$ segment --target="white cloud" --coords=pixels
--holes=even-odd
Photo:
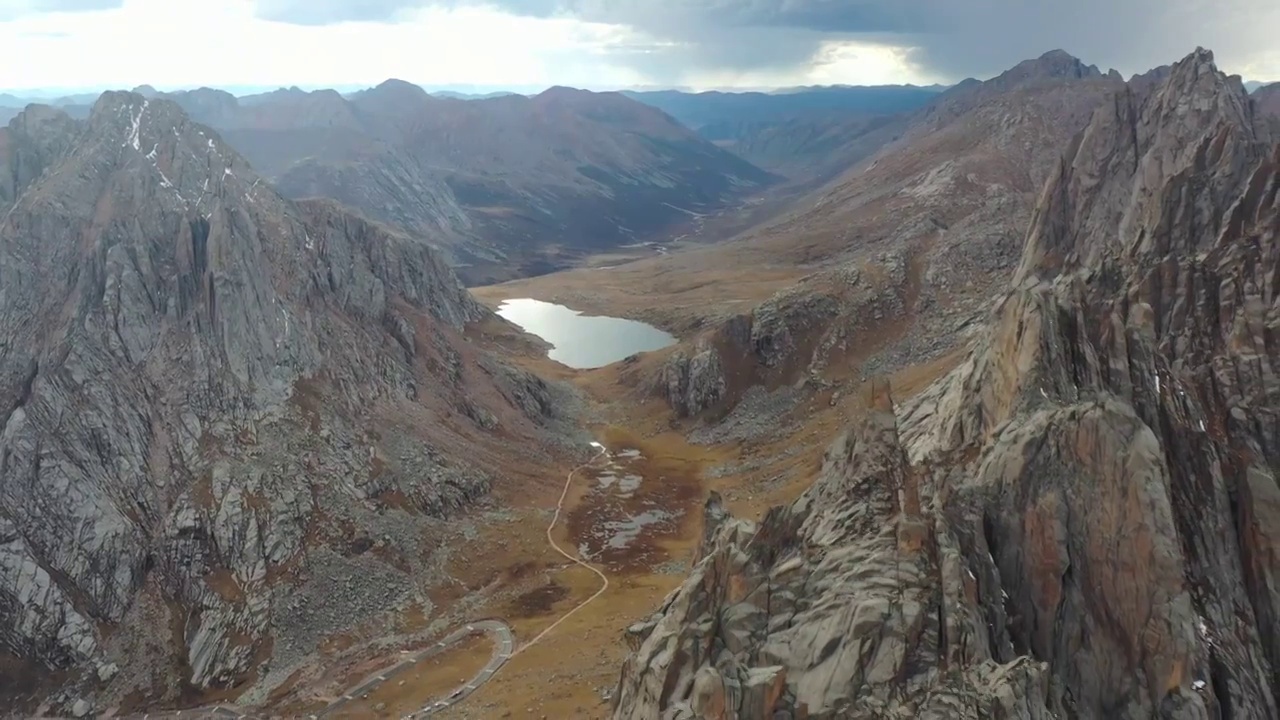
[[[597,51],[607,43],[622,41],[627,33],[619,28],[567,19],[521,18],[482,8],[414,10],[397,24],[357,23],[304,27],[256,19],[250,0],[128,0],[117,10],[29,15],[0,25],[0,88],[133,86],[147,82],[159,88],[200,85],[327,85],[372,84],[392,76],[424,84],[629,84],[639,80],[632,71],[600,63]]]
[[[357,22],[310,26],[271,22],[255,16],[254,0],[126,0],[119,9],[28,14],[0,24],[0,89],[129,87],[146,83],[161,89],[198,86],[323,86],[372,85],[391,76],[417,83],[521,86],[563,84],[596,89],[640,85],[655,79],[644,77],[623,61],[626,51],[661,45],[627,27],[567,18],[534,18],[478,6],[434,7],[403,12],[394,23]],[[756,86],[824,82],[871,83],[913,81],[910,68],[891,50],[869,47],[813,67],[812,71],[777,75],[768,72],[718,73],[680,79],[695,86]]]
[[[909,50],[885,45],[873,45],[850,42],[830,41],[821,46],[816,56],[813,66],[806,75],[807,84],[821,85],[828,84],[899,84],[903,83],[926,84],[945,82],[945,78],[924,73],[910,61]]]

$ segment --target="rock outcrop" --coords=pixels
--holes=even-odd
[[[121,681],[180,690],[236,684],[294,642],[273,624],[299,584],[312,580],[312,558],[326,558],[356,535],[375,533],[414,549],[426,518],[447,516],[485,493],[509,443],[547,449],[559,431],[555,389],[486,357],[461,334],[465,324],[487,316],[426,241],[398,234],[322,201],[295,204],[282,198],[211,130],[190,121],[173,101],[106,92],[83,123],[34,105],[0,133],[0,252],[0,645],[31,663],[110,679],[118,662]],[[356,622],[403,599],[372,582],[335,588],[327,600],[334,615]],[[370,559],[360,575],[406,574]],[[403,553],[420,564],[430,550]],[[403,508],[385,519],[375,509]]]
[[[1280,451],[1277,412],[1276,275],[1280,252],[1280,140],[1255,112],[1239,80],[1218,72],[1208,51],[1198,50],[1155,82],[1129,84],[1099,109],[1070,147],[1041,194],[1013,282],[968,360],[917,397],[895,408],[882,387],[853,431],[832,446],[817,481],[799,500],[753,523],[714,513],[694,572],[653,617],[628,631],[634,648],[616,694],[615,718],[1263,718],[1278,716],[1279,664]]]
[[[663,367],[662,381],[668,402],[680,417],[692,416],[714,406],[724,397],[727,382],[718,351],[707,342],[696,345],[691,356],[679,350],[670,356]]]

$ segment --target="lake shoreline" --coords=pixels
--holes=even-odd
[[[514,298],[502,301],[496,311],[498,315],[518,326],[527,333],[537,336],[551,346],[547,353],[549,358],[574,369],[583,370],[599,368],[617,362],[637,353],[658,350],[676,344],[677,338],[669,333],[640,321],[601,315],[587,315],[566,306],[529,298]]]

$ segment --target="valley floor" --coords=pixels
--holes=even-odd
[[[470,339],[544,378],[567,381],[582,391],[586,427],[609,454],[574,477],[554,537],[559,546],[578,553],[610,578],[608,589],[529,648],[514,655],[472,693],[431,716],[443,718],[606,718],[611,712],[610,698],[629,649],[624,639],[625,628],[650,615],[686,577],[702,532],[700,511],[710,492],[719,492],[735,517],[759,518],[769,507],[794,500],[818,473],[826,446],[865,408],[863,383],[854,374],[834,373],[814,384],[779,378],[713,425],[678,420],[651,384],[673,347],[596,370],[578,372],[545,358],[545,346],[506,323],[492,318],[469,329]],[[444,524],[430,541],[434,577],[447,578],[424,591],[425,602],[407,607],[396,618],[375,618],[323,643],[318,654],[263,696],[239,700],[289,717],[317,714],[407,657],[416,657],[465,624],[489,618],[508,625],[519,649],[600,590],[600,577],[559,555],[545,537],[568,472],[589,456],[584,442],[583,456],[557,467],[513,466],[479,505]],[[599,267],[608,257],[581,269],[472,290],[478,299],[494,308],[505,298],[528,297],[567,304],[575,309],[644,319],[687,339],[713,319],[749,309],[806,274],[803,265],[764,262],[749,245],[700,246],[696,241],[669,254]],[[496,654],[493,637],[478,634],[453,644],[344,705],[333,717],[399,717],[444,698],[476,676]],[[895,395],[905,399],[953,367],[963,352],[959,350],[891,375]],[[235,699],[211,696],[190,704],[206,705]]]
[[[863,404],[861,390],[840,394],[830,390],[809,395],[772,424],[768,436],[745,439],[718,438],[672,423],[665,403],[630,385],[626,363],[577,374],[539,358],[529,357],[526,363],[541,374],[569,377],[591,397],[597,418],[594,435],[616,456],[640,455],[615,474],[642,476],[631,498],[601,491],[600,471],[585,474],[571,489],[567,526],[557,533],[558,543],[585,550],[588,558],[611,578],[610,588],[523,655],[517,657],[466,702],[436,715],[445,718],[545,717],[550,718],[604,718],[610,714],[609,698],[628,650],[623,638],[626,627],[650,614],[685,577],[701,532],[701,507],[710,491],[719,491],[736,516],[759,518],[769,506],[793,500],[818,472],[826,446]],[[510,522],[481,527],[465,558],[449,569],[464,587],[493,587],[489,600],[476,607],[475,617],[503,617],[514,627],[518,642],[526,641],[600,588],[597,577],[556,557],[541,535],[555,500],[542,488],[535,496],[495,498],[496,505],[531,509],[514,511]],[[895,375],[898,392],[912,394],[953,366],[954,357]],[[674,519],[645,527],[626,547],[608,547],[608,540],[624,535],[627,520],[647,513]],[[452,679],[467,676],[466,657],[446,669]]]
[[[513,656],[494,676],[463,701],[432,715],[443,718],[499,718],[504,717],[607,718],[619,668],[628,653],[623,631],[650,614],[686,576],[701,530],[701,507],[710,491],[719,491],[736,516],[759,517],[769,506],[795,498],[817,473],[826,445],[862,404],[859,392],[822,390],[792,400],[776,422],[756,423],[736,436],[712,433],[672,422],[667,404],[637,385],[637,363],[624,362],[594,371],[573,371],[550,361],[508,326],[497,322],[474,329],[473,340],[521,351],[520,363],[542,375],[571,381],[585,393],[592,434],[610,453],[574,478],[554,537],[563,548],[577,550],[610,578],[610,588],[526,651]],[[418,653],[466,622],[489,618],[509,623],[518,649],[600,589],[599,577],[557,555],[544,535],[570,466],[555,469],[515,468],[480,508],[450,524],[454,530],[438,539],[437,552],[449,554],[440,571],[450,579],[428,593],[434,609],[412,606],[393,621],[369,622],[324,644],[320,655],[276,689],[264,704],[273,712],[293,716],[319,712],[346,692],[412,653]],[[492,638],[475,635],[342,708],[342,717],[397,717],[442,698],[474,676],[494,653]],[[951,367],[948,360],[898,376],[903,392],[911,392]],[[661,351],[638,361],[642,366],[661,361]]]

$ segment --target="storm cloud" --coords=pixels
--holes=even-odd
[[[1198,45],[1213,48],[1223,64],[1244,64],[1273,47],[1268,28],[1280,27],[1280,4],[1272,0],[1079,0],[1069,2],[1010,0],[259,0],[259,12],[265,18],[301,24],[323,24],[348,20],[393,21],[401,11],[427,5],[489,5],[516,14],[535,17],[567,17],[622,26],[651,41],[613,49],[613,58],[661,81],[702,70],[792,69],[811,64],[826,42],[851,41],[901,48],[909,62],[931,76],[951,80],[972,76],[986,77],[1051,49],[1062,48],[1088,62],[1132,73],[1177,60]]]

